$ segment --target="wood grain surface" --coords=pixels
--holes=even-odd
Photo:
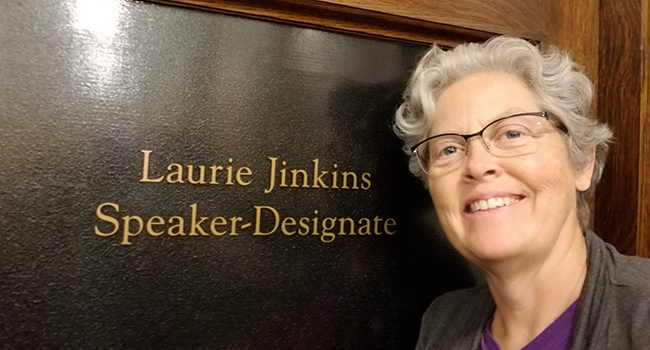
[[[572,59],[584,67],[586,73],[592,81],[595,87],[598,87],[599,27],[599,0],[566,1],[560,0],[544,1],[545,11],[545,27],[546,39],[542,44],[556,46],[570,54]],[[597,113],[597,97],[593,105],[593,114]]]
[[[337,4],[415,19],[423,20],[428,22],[443,23],[460,27],[523,37],[541,41],[544,37],[543,27],[544,17],[541,0],[491,0],[487,1],[467,0],[406,0],[316,0],[320,2]]]
[[[637,254],[638,236],[645,237],[639,225],[638,212],[643,200],[639,192],[641,124],[641,85],[640,70],[642,62],[641,47],[641,5],[639,0],[600,0],[600,50],[598,96],[600,102],[598,106],[599,117],[610,125],[614,132],[616,139],[610,149],[610,154],[601,185],[598,189],[596,202],[595,229],[605,240],[613,244],[624,254]]]
[[[447,46],[454,46],[462,42],[469,42],[482,41],[501,32],[458,26],[444,22],[434,22],[414,17],[403,16],[395,13],[384,12],[358,7],[313,0],[270,0],[266,1],[256,0],[241,1],[235,0],[151,0],[151,2],[163,3],[198,8],[268,20],[298,24],[302,26],[343,32],[352,33],[429,45],[434,42]],[[539,32],[529,38],[534,39],[540,37]],[[401,4],[400,8],[407,7],[407,4]]]
[[[641,256],[650,257],[650,0],[642,0],[641,23],[643,51],[643,66],[641,100],[641,109],[640,138],[639,142],[640,150],[640,158],[639,177],[640,181],[639,190],[639,195],[638,226],[640,230],[637,240],[637,254]]]

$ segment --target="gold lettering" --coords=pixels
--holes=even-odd
[[[185,235],[184,228],[184,220],[182,217],[178,216],[172,216],[168,221],[171,225],[174,219],[177,223],[169,227],[168,231],[168,235],[171,236],[179,236],[179,235],[183,236]]]
[[[251,184],[252,180],[246,181],[242,180],[242,176],[250,176],[252,175],[252,171],[250,168],[246,167],[242,167],[237,170],[236,175],[236,180],[238,184],[242,186],[246,186]]]
[[[268,206],[255,206],[256,213],[255,226],[255,231],[252,236],[266,236],[271,234],[276,231],[278,227],[280,218],[279,214],[275,208]],[[269,211],[273,214],[274,218],[274,223],[273,228],[268,232],[261,232],[261,213],[264,208]]]
[[[328,243],[332,242],[335,238],[337,236],[330,231],[334,228],[337,219],[328,217],[322,220],[322,232],[321,241],[324,243]]]
[[[152,151],[150,150],[142,150],[140,151],[144,154],[143,161],[143,166],[142,177],[139,182],[146,182],[157,183],[162,181],[164,177],[162,175],[158,178],[154,179],[150,179],[149,176],[149,156]]]
[[[288,186],[286,182],[286,169],[284,168],[280,170],[281,176],[281,180],[280,187],[286,187]],[[282,165],[285,166],[287,165],[286,161],[282,161]]]
[[[357,175],[353,172],[342,172],[343,180],[343,185],[340,187],[343,189],[347,189],[349,188],[347,184],[347,182],[348,176],[352,176],[353,180],[352,189],[358,189],[357,182]]]
[[[167,182],[170,183],[184,183],[183,176],[183,166],[177,163],[173,163],[167,166],[167,170],[172,171],[172,168],[176,168],[176,172],[170,172],[167,176]]]
[[[318,230],[318,218],[316,217],[314,217],[312,221],[313,221],[313,228],[312,235],[319,235]],[[316,215],[318,215],[318,210],[315,210],[314,213]]]
[[[223,217],[215,217],[212,221],[210,225],[210,229],[213,235],[217,236],[221,236],[225,234],[227,231],[217,231],[216,225],[217,226],[223,226],[227,225],[227,220]]]
[[[379,222],[380,222],[384,219],[382,219],[377,216],[375,216],[374,220],[373,218],[374,224],[374,232],[376,235],[380,235],[382,233],[379,230]]]
[[[287,228],[288,225],[294,226],[296,225],[296,221],[294,218],[290,217],[286,217],[286,218],[282,220],[281,226],[281,230],[285,235],[290,236],[294,234],[295,234],[296,231],[295,230],[291,231],[288,231]]]
[[[195,203],[190,205],[191,211],[191,226],[190,224],[191,229],[189,235],[190,236],[196,236],[198,235],[196,231],[198,230],[200,234],[200,235],[205,236],[210,235],[206,233],[201,225],[201,223],[207,219],[209,218],[207,217],[201,217],[199,222],[196,221],[197,217],[197,203]]]
[[[133,244],[129,241],[129,237],[134,237],[140,234],[143,228],[143,220],[138,216],[124,216],[123,219],[124,223],[123,234],[123,239],[120,245],[129,245]],[[136,232],[130,232],[130,223],[133,218],[138,224],[138,228]]]
[[[209,166],[210,171],[210,175],[209,183],[206,177],[206,165],[183,165],[179,163],[172,163],[167,166],[167,174],[156,178],[150,178],[151,150],[141,150],[143,155],[142,172],[142,176],[138,181],[145,183],[158,183],[164,181],[171,184],[182,184],[186,182],[193,185],[202,185],[206,184],[215,185],[219,184],[220,173],[225,172],[225,185],[231,185],[249,186],[253,180],[249,178],[253,175],[252,169],[246,166],[240,167],[233,167],[233,158],[228,158],[228,166],[215,165]],[[275,170],[273,169],[270,186],[274,185]],[[271,186],[265,193],[272,191]],[[276,165],[272,163],[272,168]],[[269,158],[273,160],[278,158]]]
[[[371,174],[369,173],[363,173],[361,179],[363,183],[362,182],[361,187],[363,190],[367,190],[370,189],[371,185],[371,181],[370,180]]]
[[[397,231],[390,231],[388,228],[389,224],[391,226],[396,226],[396,222],[394,219],[390,218],[388,218],[384,223],[384,232],[385,232],[389,235],[391,235],[395,233]]]
[[[205,184],[205,166],[202,165],[198,166],[199,170],[199,179],[194,181],[193,176],[194,165],[189,165],[187,166],[188,176],[188,182],[191,184]]]
[[[354,220],[350,218],[339,218],[340,229],[339,234],[340,235],[345,235],[346,233],[344,229],[344,223],[347,222],[350,224],[350,229],[349,231],[350,235],[355,235],[354,224],[355,226]]]
[[[102,212],[102,208],[106,206],[114,207],[112,208],[119,212],[119,205],[115,203],[106,202],[99,205],[96,210],[96,214],[99,219],[110,223],[114,225],[114,230],[110,232],[106,233],[101,231],[97,225],[93,228],[96,235],[103,237],[107,237],[112,235],[116,233],[119,229],[119,221],[111,216],[106,215]]]
[[[313,159],[314,167],[314,175],[313,188],[328,188],[328,187],[323,181],[322,177],[328,173],[328,171],[321,171],[319,175],[319,159]]]
[[[233,176],[232,165],[230,165],[226,167],[227,173],[227,178],[226,185],[234,185],[233,179],[232,178]],[[232,164],[233,160],[234,159],[230,158],[229,157],[228,162]]]
[[[299,225],[301,228],[300,230],[299,228],[298,234],[304,236],[308,234],[309,232],[309,228],[308,224],[309,222],[309,218],[307,217],[301,217],[299,221]],[[304,227],[304,231],[302,230]]]
[[[363,218],[359,219],[359,224],[362,225],[359,229],[358,235],[367,235],[371,234],[370,228],[371,224],[370,220],[367,218]]]
[[[148,233],[152,236],[156,237],[161,235],[164,233],[164,229],[163,231],[155,231],[153,227],[154,225],[159,226],[159,225],[163,225],[165,222],[163,218],[159,216],[153,216],[147,220],[146,229]]]
[[[232,236],[237,236],[236,227],[237,222],[239,222],[243,221],[243,218],[241,217],[232,217],[230,218],[231,222],[231,231],[229,235]]]
[[[210,167],[211,173],[211,180],[209,184],[213,184],[216,185],[218,184],[217,178],[217,174],[219,170],[223,170],[223,167],[221,166],[212,166]]]
[[[338,176],[338,171],[332,171],[332,176],[333,180],[331,188],[335,189],[339,189],[338,184],[337,186]],[[338,168],[338,166],[337,164],[333,164],[333,168],[336,169]]]
[[[301,174],[303,182],[302,187],[309,187],[308,182],[308,175],[306,171],[302,169],[293,169],[292,171],[291,169],[292,177],[292,183],[289,187],[299,187],[297,183],[298,179],[298,174]]]
[[[263,191],[265,192],[263,193],[267,194],[271,192],[273,190],[275,181],[275,171],[277,158],[273,157],[268,157],[269,161],[270,159],[271,164],[269,172],[269,187]]]

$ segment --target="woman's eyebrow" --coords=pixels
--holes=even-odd
[[[481,128],[483,128],[487,125],[496,120],[502,118],[519,113],[532,112],[520,107],[511,107],[506,110],[502,112],[497,114],[484,123],[483,122]],[[435,121],[430,130],[426,137],[430,137],[443,134],[451,134],[466,135],[458,131],[452,131],[448,130],[444,131],[439,131],[435,129]],[[470,134],[482,129],[477,130],[469,133]],[[436,132],[430,132],[435,131]]]

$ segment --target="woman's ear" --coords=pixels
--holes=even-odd
[[[586,191],[590,187],[594,169],[595,163],[595,149],[588,151],[589,160],[585,165],[583,169],[577,171],[576,176],[575,183],[577,191]]]

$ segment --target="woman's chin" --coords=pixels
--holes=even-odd
[[[491,264],[510,261],[521,256],[524,252],[524,248],[521,241],[509,239],[495,239],[491,240],[483,240],[476,242],[472,242],[464,247],[465,256],[476,265],[481,266],[488,264]]]

